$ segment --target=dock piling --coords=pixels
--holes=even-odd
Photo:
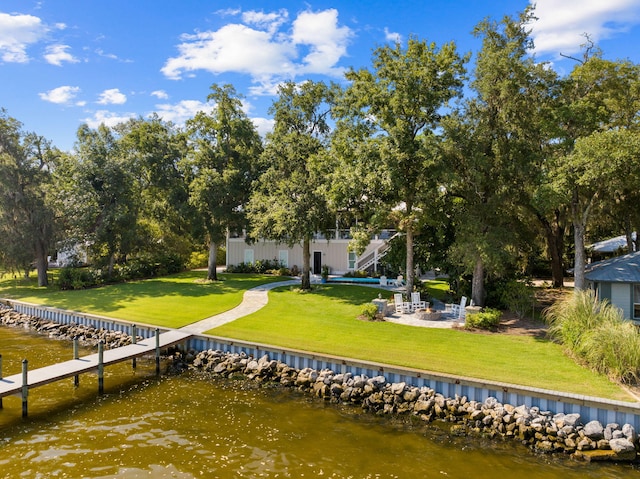
[[[156,346],[155,351],[155,359],[156,371],[156,375],[160,375],[160,333],[159,328],[155,328],[155,342]]]
[[[73,343],[73,359],[75,360],[79,359],[78,344],[78,338],[74,336]],[[74,378],[74,385],[75,387],[79,387],[79,375],[75,375]]]
[[[22,362],[22,392],[21,390],[22,398],[22,418],[27,417],[28,413],[28,360],[24,359]]]
[[[131,330],[132,344],[136,344],[137,342],[137,328],[135,324],[131,325]],[[132,360],[132,365],[133,369],[136,369],[137,364],[137,360],[135,356]]]
[[[99,395],[102,395],[104,391],[104,344],[102,340],[98,342],[98,391]]]

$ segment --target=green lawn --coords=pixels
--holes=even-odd
[[[60,291],[53,287],[45,288],[36,286],[33,280],[26,281],[6,278],[0,282],[0,297],[17,299],[32,303],[41,304],[69,310],[108,316],[114,318],[167,327],[177,328],[231,309],[239,304],[245,291],[261,284],[288,279],[286,278],[262,275],[238,274],[220,274],[218,282],[204,282],[206,271],[191,271],[165,277],[119,284],[84,290],[72,291]]]
[[[448,281],[444,279],[436,279],[428,281],[426,285],[427,289],[427,292],[430,297],[434,297],[439,300],[444,301],[450,288]]]
[[[369,322],[356,319],[364,306],[379,294],[391,299],[391,292],[368,287],[336,284],[322,286],[309,293],[302,294],[285,287],[269,292],[269,304],[258,312],[209,331],[214,335],[280,346],[477,378],[628,401],[630,397],[620,388],[603,377],[578,366],[564,355],[559,345],[529,337],[498,334],[474,334],[462,331],[405,326],[387,322]],[[166,327],[179,327],[228,310],[240,303],[244,291],[257,285],[286,279],[260,275],[220,274],[221,282],[204,283],[205,271],[194,271],[166,277],[79,291],[57,291],[55,287],[39,288],[31,281],[7,278],[0,280],[0,297],[20,299],[29,302]],[[432,286],[434,296],[446,286],[437,281]]]
[[[312,293],[301,294],[286,288],[279,288],[270,292],[268,305],[260,311],[209,331],[213,335],[257,342],[291,348],[428,370],[457,375],[628,401],[632,399],[620,388],[605,378],[577,365],[564,355],[559,345],[530,337],[499,334],[475,334],[463,331],[405,326],[387,322],[369,322],[356,319],[364,304],[377,296],[378,290],[358,286],[324,285]]]

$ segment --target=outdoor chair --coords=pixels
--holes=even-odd
[[[420,296],[420,292],[412,292],[411,295],[411,307],[414,311],[420,309],[427,309],[427,304],[426,302],[421,300]]]
[[[465,311],[467,299],[465,296],[462,296],[460,303],[461,304],[452,304],[448,306],[450,306],[450,310],[453,316],[458,319],[464,319],[465,317]]]
[[[407,302],[404,302],[402,293],[396,293],[395,295],[394,293],[395,312],[398,313],[410,313],[411,311],[411,303]]]

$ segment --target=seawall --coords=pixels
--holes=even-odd
[[[598,420],[602,425],[613,424],[628,424],[640,431],[640,403],[626,402],[484,380],[445,374],[366,361],[357,359],[325,355],[267,345],[205,335],[196,335],[187,341],[183,348],[199,352],[212,350],[259,359],[266,356],[273,360],[298,370],[311,369],[319,371],[329,370],[339,374],[373,378],[383,376],[389,384],[402,384],[414,388],[427,388],[446,398],[461,398],[484,404],[487,400],[530,408],[552,414],[579,415],[584,424]],[[61,325],[74,326],[81,325],[105,331],[115,331],[131,334],[133,323],[100,316],[69,311],[4,299],[4,304],[20,313],[48,320]],[[136,323],[136,334],[140,337],[149,337],[155,334],[156,326]]]

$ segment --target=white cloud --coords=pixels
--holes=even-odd
[[[169,97],[169,95],[163,90],[158,90],[151,92],[151,94],[150,95],[155,97],[159,99],[168,99]]]
[[[169,121],[177,125],[182,126],[189,119],[194,117],[197,112],[202,111],[209,113],[211,112],[214,106],[210,103],[205,103],[195,100],[183,100],[176,104],[157,104],[155,113],[165,121]]]
[[[384,29],[385,39],[389,42],[397,43],[401,43],[402,41],[402,36],[401,34],[396,32],[391,32],[386,26]]]
[[[344,70],[336,65],[345,54],[352,32],[348,27],[338,26],[338,11],[333,9],[316,12],[307,11],[299,14],[288,29],[288,15],[286,10],[270,13],[252,11],[244,13],[242,17],[245,24],[235,23],[228,24],[217,30],[182,35],[182,42],[177,47],[180,55],[167,60],[161,71],[168,78],[177,80],[198,70],[204,70],[214,74],[233,72],[250,75],[254,83],[260,85],[256,90],[265,92],[272,85],[283,79],[291,79],[300,74],[318,74],[341,75]],[[301,51],[307,53],[300,59]]]
[[[180,79],[183,72],[199,70],[205,70],[215,74],[231,71],[253,75],[267,74],[271,75],[285,71],[292,72],[294,67],[289,59],[295,56],[295,50],[292,45],[275,42],[269,33],[252,29],[243,25],[235,24],[230,24],[215,32],[207,32],[183,36],[184,42],[179,46],[180,56],[168,60],[161,71],[168,77],[172,79]]]
[[[228,8],[226,9],[221,9],[216,11],[215,14],[219,15],[220,16],[236,16],[241,14],[242,13],[241,9]]]
[[[557,0],[530,0],[530,4],[536,4],[534,13],[538,20],[531,24],[536,53],[565,54],[575,54],[581,50],[581,45],[585,43],[585,32],[596,43],[626,31],[632,26],[640,23],[640,0],[565,0],[561,2]]]
[[[28,46],[37,42],[46,34],[48,30],[46,26],[42,23],[40,18],[30,15],[0,13],[0,56],[4,62],[10,62],[25,63],[29,61],[27,50]]]
[[[272,131],[276,120],[258,117],[257,117],[251,119],[255,126],[259,134],[264,138],[266,134]]]
[[[352,33],[348,27],[338,27],[338,10],[330,9],[318,13],[308,12],[301,13],[294,22],[292,38],[295,44],[309,45],[310,52],[304,57],[303,61],[306,65],[301,70],[310,73],[321,73],[339,75],[343,74],[343,69],[334,67],[346,53],[346,48]]]
[[[138,117],[135,113],[128,113],[120,114],[104,110],[99,110],[94,113],[93,117],[86,118],[81,121],[85,122],[90,128],[97,129],[102,123],[109,127],[113,127],[130,119]]]
[[[127,102],[127,97],[119,91],[116,87],[115,89],[109,89],[102,92],[99,97],[98,104],[105,104],[103,105],[112,104],[123,104]]]
[[[58,66],[62,66],[62,62],[76,63],[80,61],[72,55],[67,51],[71,47],[67,45],[51,45],[46,48],[46,52],[44,56],[45,60],[49,63]]]
[[[57,104],[70,104],[80,91],[80,88],[76,86],[61,86],[43,93],[39,93],[39,95],[42,100]],[[84,102],[80,102],[75,104],[79,106],[84,105]]]
[[[281,11],[269,13],[254,11],[246,12],[242,14],[242,19],[245,23],[256,26],[260,28],[265,29],[271,33],[276,32],[278,28],[288,20],[288,12],[284,9],[279,10]]]

